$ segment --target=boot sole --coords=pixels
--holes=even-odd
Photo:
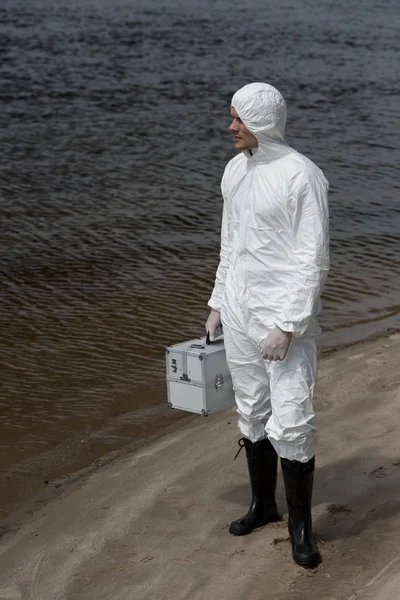
[[[269,523],[267,523],[263,525],[260,525],[257,527],[248,531],[242,532],[234,531],[230,529],[229,528],[229,533],[234,536],[238,536],[236,537],[242,536],[249,535],[259,529],[261,529],[267,525]]]
[[[306,569],[313,569],[318,567],[322,562],[322,557],[317,557],[313,560],[307,561],[300,561],[295,558],[294,554],[292,554],[293,561],[298,565]]]
[[[231,525],[229,529],[229,533],[232,535],[237,536],[241,536],[248,535],[259,529],[260,529],[271,523],[279,522],[282,521],[282,517],[279,515],[277,515],[276,518],[271,518],[267,520],[263,523],[251,529],[247,530],[243,532],[237,530]]]

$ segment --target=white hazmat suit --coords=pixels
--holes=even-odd
[[[280,457],[305,463],[315,455],[315,417],[312,400],[316,376],[316,350],[315,337],[319,332],[317,317],[320,310],[320,295],[329,267],[328,205],[327,201],[328,183],[320,169],[311,161],[287,145],[284,139],[286,108],[284,99],[276,89],[266,83],[253,83],[242,88],[233,96],[231,104],[246,127],[257,138],[258,147],[240,152],[227,164],[222,180],[223,210],[220,261],[209,306],[220,312],[224,329],[227,358],[233,381],[239,418],[239,427],[244,437],[254,443],[268,437]],[[276,327],[293,334],[292,342],[285,360],[269,362],[263,359],[261,350],[268,333]]]

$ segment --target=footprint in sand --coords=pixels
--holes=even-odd
[[[378,423],[372,423],[360,431],[355,431],[351,434],[357,439],[366,439],[383,436],[388,433],[391,429],[382,424]]]
[[[347,505],[335,504],[331,504],[326,507],[326,510],[332,514],[346,513],[350,513],[353,511]]]
[[[3,588],[0,588],[0,600],[21,600],[22,596],[21,592],[14,585],[10,585]]]
[[[379,478],[384,478],[389,476],[395,473],[400,467],[400,460],[398,459],[394,461],[393,460],[392,464],[387,467],[380,466],[370,472],[369,475],[370,477]]]

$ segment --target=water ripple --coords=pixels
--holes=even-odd
[[[250,80],[269,80],[282,90],[289,105],[288,140],[322,167],[331,183],[332,270],[324,294],[323,328],[329,335],[380,322],[382,329],[399,311],[400,251],[398,182],[399,52],[395,20],[397,4],[389,0],[382,10],[369,0],[360,8],[343,0],[301,7],[293,0],[268,3],[219,0],[168,4],[159,0],[104,0],[98,1],[4,0],[0,9],[0,92],[3,159],[0,166],[1,240],[0,269],[1,367],[0,466],[21,460],[88,427],[96,430],[119,415],[136,415],[141,427],[160,417],[165,401],[163,345],[202,333],[217,262],[221,213],[220,176],[233,151],[228,131],[231,92]],[[258,19],[247,19],[256,10]]]

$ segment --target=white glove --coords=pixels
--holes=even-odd
[[[275,327],[268,335],[262,349],[262,355],[264,359],[271,361],[281,361],[285,359],[291,343],[293,334],[290,332],[286,332],[282,330],[277,326]]]
[[[215,339],[219,334],[217,330],[221,325],[220,312],[216,311],[215,309],[211,309],[211,311],[205,326],[207,334],[209,331],[209,338],[212,343]]]

